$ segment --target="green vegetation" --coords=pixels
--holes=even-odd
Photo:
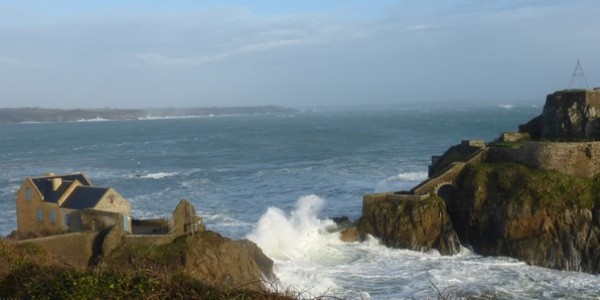
[[[111,271],[95,269],[77,269],[62,263],[54,258],[42,247],[34,244],[24,243],[17,243],[0,238],[0,298],[68,299],[169,299],[173,298],[196,299],[296,299],[300,297],[300,293],[290,292],[274,293],[266,290],[260,291],[254,291],[217,287],[208,285],[189,276],[178,272],[170,272],[164,269],[141,268],[123,271]],[[160,246],[149,248],[141,247],[139,254],[148,258],[159,260],[168,259],[172,253],[178,253],[186,244],[184,239],[180,239],[170,248]]]
[[[253,291],[229,289],[223,289],[207,285],[184,274],[173,274],[147,271],[136,274],[126,273],[100,272],[87,270],[83,271],[64,268],[29,266],[16,270],[0,283],[0,290],[4,291],[6,296],[21,298],[50,299],[167,299],[175,298],[184,299],[294,299],[289,296],[276,294],[266,291]]]
[[[134,246],[134,251],[128,251],[129,255],[128,259],[134,261],[142,261],[148,264],[153,264],[164,265],[177,259],[183,255],[188,247],[186,237],[182,237],[177,239],[171,243],[157,246],[149,245],[142,245]]]
[[[592,179],[575,177],[552,171],[545,171],[533,170],[517,163],[480,163],[468,167],[464,181],[473,187],[481,187],[479,193],[486,193],[490,199],[521,203],[530,203],[533,208],[574,206],[591,209],[595,203],[600,202],[600,177],[598,176]]]

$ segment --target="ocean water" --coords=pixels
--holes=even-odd
[[[430,156],[439,154],[462,139],[494,140],[501,132],[513,130],[541,112],[541,106],[515,105],[464,107],[441,107],[360,111],[337,111],[309,112],[286,115],[247,115],[199,118],[0,125],[0,235],[6,235],[16,227],[14,196],[25,177],[49,173],[85,172],[96,186],[112,186],[131,202],[134,218],[168,217],[180,199],[185,198],[191,201],[210,229],[233,238],[248,238],[256,242],[274,262],[279,289],[294,288],[307,296],[328,293],[352,299],[404,299],[437,297],[436,288],[443,292],[459,291],[467,295],[505,299],[542,298],[584,299],[597,298],[600,293],[600,277],[582,273],[556,271],[530,266],[511,258],[478,256],[465,248],[456,256],[441,256],[434,251],[425,253],[382,247],[375,238],[359,243],[341,243],[336,234],[326,231],[333,224],[330,217],[347,216],[354,220],[360,216],[363,193],[409,189],[426,178]]]

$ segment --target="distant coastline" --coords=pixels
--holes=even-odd
[[[277,106],[258,106],[252,107],[218,107],[196,108],[174,108],[152,109],[115,109],[111,108],[97,109],[63,109],[33,108],[29,107],[23,108],[0,108],[0,124],[13,123],[36,123],[59,122],[93,121],[110,120],[114,121],[123,120],[157,119],[172,118],[201,117],[233,115],[275,114],[298,113],[296,109]]]

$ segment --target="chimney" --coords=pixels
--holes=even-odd
[[[52,181],[52,187],[53,191],[57,191],[60,186],[62,183],[62,179],[60,177],[56,177],[51,179]]]

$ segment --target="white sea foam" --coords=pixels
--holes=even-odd
[[[159,172],[155,173],[151,173],[144,175],[140,176],[140,178],[163,179],[162,178],[175,176],[179,174],[178,172]]]
[[[515,259],[502,257],[481,257],[464,248],[455,256],[441,256],[436,250],[426,253],[383,247],[376,238],[370,237],[363,243],[342,243],[337,234],[328,232],[327,228],[332,225],[332,221],[316,217],[323,204],[322,198],[313,195],[300,197],[294,210],[290,214],[271,206],[260,219],[255,228],[247,237],[258,244],[275,263],[274,270],[278,280],[276,286],[280,289],[291,288],[303,292],[306,298],[328,292],[337,297],[352,299],[385,299],[438,298],[436,288],[446,294],[454,290],[468,297],[491,298],[567,298],[576,292],[577,297],[586,298],[599,293],[600,278],[590,274],[556,271],[530,266]]]
[[[113,120],[97,117],[95,118],[85,119],[81,119],[74,121],[77,122],[94,122],[107,121],[111,121]]]
[[[323,199],[315,195],[302,196],[298,201],[295,209],[288,214],[278,208],[270,207],[258,222],[255,229],[246,237],[258,244],[265,253],[276,262],[275,271],[279,280],[278,287],[284,289],[292,287],[312,295],[316,295],[331,291],[340,290],[332,277],[322,276],[322,269],[347,264],[358,259],[358,254],[343,249],[347,247],[339,239],[339,234],[327,232],[327,228],[334,225],[333,221],[320,219],[316,217],[323,204]]]
[[[511,104],[500,104],[498,105],[497,106],[497,107],[509,110],[515,107],[515,105]]]
[[[409,189],[413,187],[417,183],[427,178],[427,172],[406,172],[393,176],[389,177],[377,183],[375,188],[375,192],[382,192],[397,191]]]
[[[16,193],[20,187],[20,185],[12,184],[9,185],[1,188],[0,189],[0,195],[3,196],[15,196],[16,194]]]

